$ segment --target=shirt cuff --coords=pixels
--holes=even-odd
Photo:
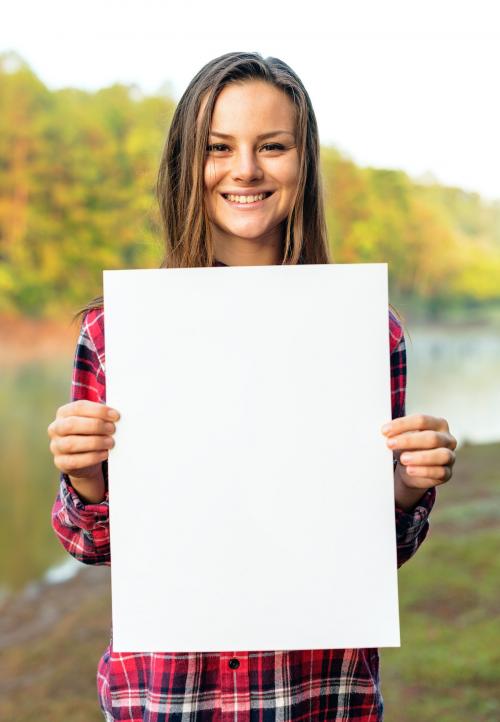
[[[105,498],[102,502],[95,504],[90,504],[84,503],[72,486],[67,474],[62,473],[60,483],[60,494],[62,502],[67,513],[68,520],[73,526],[88,531],[93,531],[97,527],[109,524],[109,492],[106,484]]]
[[[427,523],[429,515],[434,505],[436,497],[436,487],[432,487],[427,490],[416,504],[414,508],[406,512],[396,504],[395,506],[396,518],[396,527],[398,540],[402,540],[407,541],[411,538],[417,537]]]

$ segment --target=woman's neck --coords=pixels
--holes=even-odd
[[[215,257],[225,265],[232,266],[280,265],[282,261],[282,249],[281,244],[271,243],[261,243],[258,241],[243,239],[237,239],[233,238],[229,239],[219,237],[215,239]]]

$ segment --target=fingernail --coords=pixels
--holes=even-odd
[[[120,416],[118,412],[116,410],[112,409],[110,409],[107,414],[108,418],[115,420],[118,420]]]
[[[391,439],[387,441],[387,445],[390,447],[392,447],[396,446],[397,442],[396,439]]]
[[[384,424],[386,425],[382,426],[382,433],[386,433],[390,430],[391,426],[390,424]]]

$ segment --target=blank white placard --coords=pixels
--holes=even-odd
[[[121,412],[109,461],[113,641],[114,651],[149,652],[268,650],[400,646],[392,457],[380,429],[391,417],[387,264],[316,265],[104,271],[107,403]]]

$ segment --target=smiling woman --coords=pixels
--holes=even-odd
[[[164,267],[203,267],[217,265],[326,264],[329,258],[319,167],[319,140],[314,112],[302,82],[283,61],[253,53],[229,53],[210,62],[196,74],[177,106],[162,156],[157,186],[165,243]],[[277,651],[120,653],[114,652],[112,640],[98,663],[99,698],[106,720],[164,722],[178,720],[189,709],[192,721],[224,720],[282,722],[333,720],[382,721],[383,709],[376,648]],[[71,403],[61,406],[48,429],[55,463],[62,472],[60,490],[53,509],[53,527],[69,553],[87,564],[111,564],[107,462],[120,412],[105,405],[106,391],[104,316],[101,298],[87,307],[76,352]],[[392,420],[382,431],[395,457],[395,514],[398,567],[407,561],[417,550],[428,532],[428,515],[434,503],[436,486],[450,479],[456,444],[445,419],[421,414],[405,417],[406,360],[403,328],[389,310],[389,341]],[[359,348],[354,349],[370,362],[370,349],[364,348],[361,328]],[[349,594],[332,570],[326,570],[341,592]],[[141,504],[156,503],[143,492]],[[283,589],[283,604],[293,586]],[[366,600],[371,600],[373,590],[366,588]],[[131,350],[136,335],[130,330]]]

